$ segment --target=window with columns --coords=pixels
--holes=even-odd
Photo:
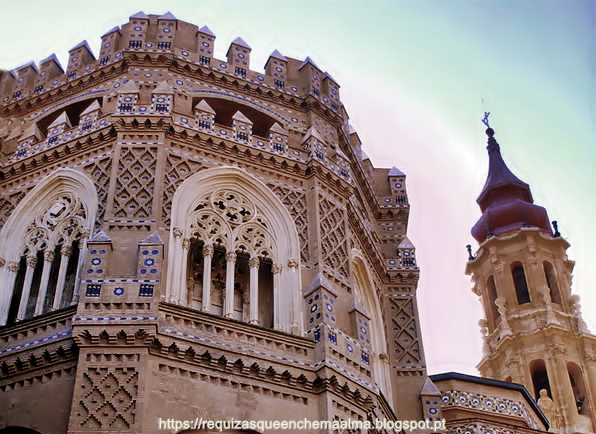
[[[302,333],[302,309],[300,301],[299,244],[294,222],[282,203],[265,185],[248,173],[236,167],[223,167],[202,171],[188,178],[174,194],[172,209],[172,227],[169,241],[166,301],[243,322],[293,333]]]
[[[21,202],[11,215],[0,233],[0,283],[0,325],[6,325],[75,304],[78,300],[79,281],[78,274],[82,265],[88,237],[93,226],[97,207],[97,195],[92,182],[86,175],[71,169],[60,169],[50,175],[33,189]]]

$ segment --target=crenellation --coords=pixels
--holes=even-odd
[[[45,276],[26,293],[44,308],[32,315],[50,315],[59,305],[74,305],[72,332],[80,349],[70,428],[92,422],[81,409],[95,400],[85,375],[97,376],[98,363],[107,361],[105,375],[93,383],[98,391],[118,373],[108,365],[116,359],[146,376],[151,363],[182,378],[206,378],[213,391],[265,390],[260,398],[291,398],[320,419],[318,405],[333,396],[352,400],[355,407],[378,407],[390,417],[392,401],[400,401],[401,385],[424,380],[424,363],[416,321],[417,311],[409,312],[407,332],[415,341],[408,349],[415,357],[416,375],[401,375],[409,369],[391,370],[386,351],[393,334],[383,323],[384,287],[391,279],[409,282],[415,291],[417,268],[398,263],[396,245],[404,240],[407,215],[398,205],[385,208],[378,198],[391,197],[389,169],[376,169],[362,160],[360,140],[349,126],[335,80],[311,62],[291,59],[274,50],[265,66],[265,74],[250,70],[250,48],[240,37],[231,44],[226,61],[212,59],[215,35],[207,28],[181,22],[172,15],[138,15],[103,35],[99,58],[86,66],[80,56],[88,47],[83,43],[71,50],[67,73],[78,72],[69,80],[53,57],[46,61],[45,87],[36,97],[42,104],[29,108],[24,96],[5,103],[0,125],[7,165],[1,179],[2,237],[19,231],[11,215],[26,215],[27,227],[51,220],[64,226],[62,206],[73,201],[80,205],[74,238],[62,239],[47,250],[36,241],[27,252],[39,250],[37,260],[30,253],[29,268]],[[0,267],[0,283],[30,285],[19,270],[6,272]],[[0,243],[0,258],[8,264],[24,263],[7,243]],[[33,206],[43,217],[24,212],[40,189],[45,193],[43,206]],[[162,397],[139,394],[138,402],[153,410]],[[27,314],[7,317],[8,329],[31,319]],[[111,428],[101,412],[92,409],[97,424]],[[141,382],[151,389],[161,380],[148,376]],[[183,390],[172,380],[177,396],[186,397],[190,384]],[[137,361],[117,357],[127,351]],[[136,426],[128,416],[118,422]],[[264,382],[279,384],[275,391]],[[414,408],[412,418],[423,415]],[[413,245],[401,250],[413,253]]]
[[[69,59],[67,67],[67,79],[74,79],[78,75],[89,70],[96,59],[86,40],[84,40],[69,51]]]
[[[101,37],[101,46],[99,56],[99,65],[102,66],[107,64],[114,60],[114,54],[123,48],[120,46],[122,37],[122,33],[119,26],[116,26],[106,33]]]

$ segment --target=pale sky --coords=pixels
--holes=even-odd
[[[558,220],[561,233],[571,244],[568,254],[575,262],[573,292],[581,296],[584,316],[592,331],[596,331],[596,283],[589,276],[590,267],[596,264],[595,182],[593,172],[596,155],[596,0],[504,0],[489,2],[482,0],[290,1],[145,1],[53,2],[0,0],[0,41],[0,69],[12,69],[32,60],[37,62],[55,52],[65,67],[69,49],[85,38],[97,56],[101,35],[139,11],[162,14],[170,10],[177,18],[201,26],[206,25],[216,34],[215,57],[223,59],[231,41],[240,35],[252,48],[251,70],[262,71],[269,55],[275,48],[285,55],[303,60],[307,56],[339,82],[341,97],[366,151],[377,168],[396,166],[406,173],[411,206],[409,236],[416,246],[421,275],[418,296],[425,351],[430,374],[452,370],[474,374],[482,350],[477,322],[483,313],[464,271],[467,258],[466,243],[478,248],[469,231],[480,215],[475,200],[484,183],[487,171],[486,139],[481,121],[484,109],[491,112],[491,123],[507,164],[517,176],[531,185],[535,202],[547,208],[550,220]]]

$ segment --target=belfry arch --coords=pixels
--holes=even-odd
[[[303,329],[302,310],[300,302],[300,249],[298,236],[293,219],[283,204],[266,185],[247,172],[237,167],[219,167],[202,171],[186,179],[175,192],[172,203],[165,299],[169,302],[191,307],[188,277],[189,255],[200,246],[204,263],[201,310],[210,311],[212,299],[218,289],[212,285],[213,260],[226,261],[220,274],[225,275],[225,290],[221,284],[222,302],[216,313],[222,313],[225,317],[237,319],[235,311],[235,284],[238,280],[235,272],[238,259],[242,257],[248,259],[250,270],[250,284],[249,310],[244,316],[252,323],[259,324],[259,308],[258,271],[261,266],[270,266],[273,276],[272,291],[273,307],[272,312],[274,329],[301,335]]]
[[[30,315],[31,303],[35,305],[34,315],[38,315],[49,309],[54,310],[64,306],[64,291],[72,291],[68,303],[72,304],[77,301],[79,286],[78,274],[85,256],[86,242],[94,225],[98,206],[97,194],[92,181],[88,176],[76,170],[64,168],[54,171],[29,192],[10,215],[0,234],[0,325],[6,324],[8,318],[14,291],[18,288],[20,300],[14,300],[18,307],[17,320],[21,320]],[[50,304],[46,303],[46,296],[51,296]],[[36,300],[31,300],[30,296],[35,296]]]

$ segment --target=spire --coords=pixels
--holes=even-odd
[[[526,227],[536,227],[540,230],[552,235],[547,213],[544,208],[534,204],[529,185],[521,180],[511,172],[502,158],[499,145],[494,136],[495,132],[488,124],[488,112],[483,121],[487,127],[489,166],[487,180],[477,200],[483,214],[472,229],[472,235],[480,244],[492,236]]]
[[[490,126],[486,131],[488,138],[488,144],[487,148],[489,157],[489,167],[487,179],[477,201],[483,211],[490,206],[504,199],[509,201],[515,197],[530,203],[533,203],[529,185],[522,181],[511,172],[502,158],[499,145],[494,136],[495,132]]]

